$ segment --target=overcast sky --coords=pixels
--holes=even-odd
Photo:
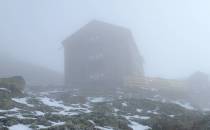
[[[9,55],[22,60],[48,67],[57,71],[62,72],[63,70],[63,51],[61,43],[64,39],[89,21],[95,19],[104,21],[115,24],[124,26],[128,28],[132,31],[137,44],[145,61],[144,65],[146,74],[152,76],[170,77],[171,78],[184,77],[198,70],[210,73],[210,0],[0,0],[0,55]]]

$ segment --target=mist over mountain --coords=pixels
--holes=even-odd
[[[16,75],[20,75],[23,76],[26,81],[27,84],[29,85],[33,85],[37,86],[42,85],[44,86],[49,85],[58,85],[62,84],[63,80],[63,74],[55,71],[48,68],[33,64],[28,62],[24,62],[20,60],[14,58],[10,56],[5,56],[1,54],[0,57],[0,77],[8,77]]]
[[[210,53],[210,0],[84,0],[0,0],[0,130],[210,130],[210,61],[208,57]]]

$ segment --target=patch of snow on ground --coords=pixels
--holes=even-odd
[[[106,98],[102,97],[89,97],[88,100],[93,103],[96,103],[103,102],[107,101]]]
[[[94,125],[95,125],[95,122],[92,120],[87,120],[90,122]]]
[[[15,107],[15,108],[9,110],[7,111],[13,112],[17,112],[21,109]]]
[[[42,125],[38,125],[39,129],[45,129],[49,127]]]
[[[52,126],[56,126],[63,125],[66,123],[64,122],[52,122],[51,120]]]
[[[122,106],[127,107],[128,106],[127,103],[123,102],[125,103],[122,103]]]
[[[32,130],[32,129],[25,125],[21,124],[16,124],[18,125],[14,125],[10,127],[9,126],[9,130]]]
[[[17,108],[12,108],[14,109],[4,110],[0,110],[0,112],[4,113],[7,112],[17,112],[21,109]]]
[[[7,117],[1,116],[0,115],[0,119],[3,119]]]
[[[148,110],[147,113],[152,113],[152,111],[150,110]]]
[[[155,111],[151,112],[155,115],[161,114]]]
[[[154,111],[148,110],[147,113],[152,113],[150,114],[158,115],[159,113],[158,112],[153,110]]]
[[[7,114],[4,116],[11,117],[15,117],[19,119],[37,119],[35,118],[29,117],[25,117],[23,114],[18,112],[18,113]]]
[[[174,118],[176,116],[174,115],[168,115],[169,117]]]
[[[24,116],[19,113],[14,114],[6,115],[8,117],[15,117],[19,119],[26,119]]]
[[[136,122],[132,121],[131,120],[131,124],[128,126],[130,127],[134,130],[146,130],[150,129],[150,127],[142,125]]]
[[[101,130],[113,130],[113,128],[108,127],[104,127],[96,126],[94,127],[97,128]]]
[[[64,122],[55,122],[49,121],[53,124],[50,126],[38,125],[39,129],[44,129],[54,126],[64,125],[66,123]]]
[[[135,110],[140,113],[144,110],[141,109],[137,109]]]
[[[35,114],[38,116],[44,116],[46,114],[40,111],[35,111]]]
[[[64,108],[67,107],[63,105],[61,101],[57,101],[53,99],[51,99],[47,97],[41,97],[43,98],[39,98],[44,104],[49,106],[54,107]]]
[[[119,112],[120,110],[116,108],[114,108],[114,112]]]
[[[6,88],[0,88],[0,90],[10,92],[12,92]]]
[[[195,110],[195,108],[189,103],[183,103],[178,101],[174,101],[176,102],[172,102],[186,109],[191,110]]]
[[[79,115],[79,113],[77,112],[71,112],[65,111],[62,111],[58,112],[54,112],[53,114],[67,115],[70,116]]]
[[[151,118],[147,116],[146,116],[140,116],[140,119],[145,120],[147,120]]]
[[[147,120],[151,118],[147,116],[143,116],[135,115],[133,116],[123,116],[128,120],[129,120],[133,118],[136,119],[138,119]]]
[[[69,106],[65,106],[62,101],[57,101],[53,99],[51,99],[47,97],[42,97],[44,98],[40,98],[40,99],[44,104],[49,106],[54,107],[62,108],[66,111],[78,109],[79,109],[81,108],[76,108]]]
[[[62,101],[57,101],[53,99],[49,99],[48,97],[44,97],[39,99],[46,105],[53,107],[61,108],[64,109],[58,112],[53,113],[55,114],[68,115],[72,116],[73,115],[77,115],[80,113],[78,112],[88,113],[92,112],[93,111],[89,110],[91,108],[89,104],[82,104],[88,108],[84,108],[77,104],[73,104],[72,106],[68,106],[64,105]],[[77,112],[75,112],[76,110]]]
[[[1,113],[8,112],[8,110],[0,110]]]
[[[28,98],[27,100],[27,98],[12,98],[12,100],[18,103],[26,105],[30,107],[34,107],[34,105],[30,104],[27,103]]]

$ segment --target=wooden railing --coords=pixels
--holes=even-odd
[[[131,77],[126,77],[124,80],[124,85],[127,87],[134,88],[132,87],[136,88],[149,87],[154,87],[160,89],[168,89],[175,88],[180,89],[178,88],[182,89],[187,87],[186,82],[185,80],[168,79],[160,78],[156,78],[140,76],[129,76]]]
[[[149,83],[149,79],[143,76],[129,76],[131,77],[126,77],[124,80],[124,85],[127,87],[141,87],[145,86]]]

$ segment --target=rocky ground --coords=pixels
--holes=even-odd
[[[78,90],[70,91],[50,91],[38,93],[26,93],[18,94],[15,96],[10,95],[11,89],[0,87],[1,97],[0,104],[0,130],[210,130],[210,113],[207,111],[203,111],[185,102],[176,100],[176,101],[163,100],[158,96],[156,95],[152,97],[144,98],[136,96],[132,96],[120,90],[115,94],[110,95],[106,94],[98,96],[81,95]]]
[[[210,120],[208,112],[205,112],[197,110],[188,104],[183,104],[177,101],[172,103],[159,101],[155,101],[151,99],[142,99],[115,97],[88,97],[76,95],[70,95],[69,96],[70,92],[54,91],[32,95],[28,95],[21,97],[12,98],[12,105],[11,109],[0,110],[0,128],[3,130],[38,130],[36,129],[45,130],[64,130],[73,129],[77,130],[82,129],[93,130],[91,129],[100,130],[147,130],[151,129],[158,130],[203,130],[210,129],[207,125],[210,125]],[[64,98],[66,94],[68,94],[68,98]]]

